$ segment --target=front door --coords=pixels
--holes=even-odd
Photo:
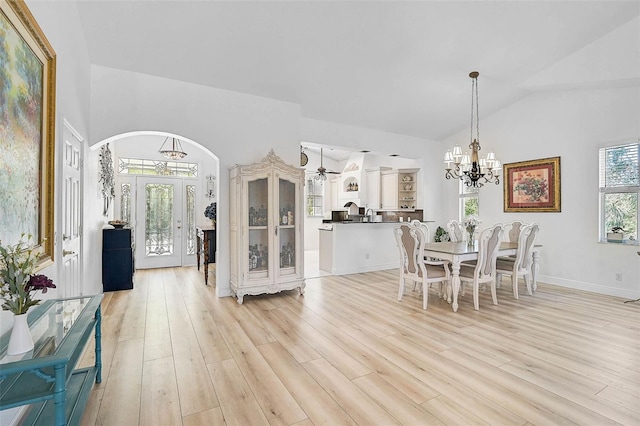
[[[62,198],[61,202],[62,212],[62,252],[61,273],[63,285],[61,290],[64,297],[82,296],[83,292],[81,276],[81,260],[82,198],[81,177],[82,173],[83,139],[65,119],[63,130],[62,159],[63,163],[62,172]]]
[[[136,181],[137,193],[136,201],[135,254],[136,268],[153,268],[182,266],[183,208],[182,179],[150,178],[137,177]]]

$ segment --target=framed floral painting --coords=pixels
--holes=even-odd
[[[33,237],[40,251],[38,270],[52,263],[54,242],[54,174],[56,54],[23,0],[0,0],[0,81],[0,143],[3,148],[0,153],[0,240],[6,244],[13,244],[20,240],[23,233]]]
[[[560,173],[560,157],[547,158],[515,163],[504,164],[504,212],[561,212]]]

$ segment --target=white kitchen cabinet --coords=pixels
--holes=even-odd
[[[339,196],[339,178],[331,178],[326,182],[329,182],[328,186],[329,190],[329,204],[330,208],[327,210],[336,210],[341,207],[338,202]]]
[[[420,169],[395,169],[397,170],[381,171],[381,197],[382,209],[402,210],[403,209],[413,209],[417,208],[418,196],[417,198],[418,190],[417,174]]]
[[[231,291],[241,305],[244,296],[278,292],[297,288],[302,295],[305,286],[303,260],[303,196],[304,170],[286,164],[271,150],[261,162],[248,165],[236,165],[230,169],[230,285]]]
[[[382,192],[381,188],[382,184],[381,180],[381,176],[382,171],[391,170],[388,168],[377,168],[373,169],[366,169],[366,200],[367,207],[374,209],[378,209],[382,208],[382,201],[381,196]]]
[[[380,200],[382,209],[398,209],[398,174],[396,170],[391,171],[386,171],[381,173],[380,185],[381,189]]]

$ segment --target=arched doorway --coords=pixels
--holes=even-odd
[[[205,208],[212,202],[216,202],[219,162],[218,158],[202,145],[176,134],[149,131],[128,133],[112,137],[96,145],[110,144],[114,163],[115,199],[108,216],[130,223],[134,236],[136,269],[195,265],[197,248],[195,226],[211,223],[204,215]],[[158,152],[166,139],[175,138],[181,141],[187,156],[181,159],[168,159]]]

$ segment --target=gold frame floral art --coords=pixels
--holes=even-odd
[[[560,157],[551,157],[542,159],[513,163],[503,165],[504,212],[561,212],[561,198]]]
[[[56,67],[56,53],[23,0],[0,0],[0,29],[5,65],[1,79],[6,82],[0,94],[1,106],[10,112],[0,119],[0,143],[11,148],[0,150],[0,182],[6,192],[0,198],[0,208],[3,217],[0,223],[0,240],[7,243],[15,243],[22,232],[33,235],[39,247],[40,253],[36,271],[53,263],[54,253],[55,123]],[[28,119],[17,120],[13,115],[19,115]]]

